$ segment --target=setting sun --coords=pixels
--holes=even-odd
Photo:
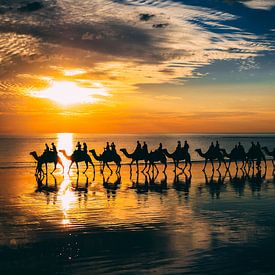
[[[93,87],[80,87],[77,83],[68,81],[62,81],[50,80],[49,85],[50,86],[43,90],[32,90],[30,93],[31,96],[35,97],[48,99],[62,105],[68,105],[88,103],[94,103],[102,101],[102,97],[110,96],[106,88],[99,83],[93,83]]]

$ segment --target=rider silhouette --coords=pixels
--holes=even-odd
[[[111,151],[114,153],[116,153],[116,146],[113,141],[111,144]]]
[[[47,143],[45,143],[45,148],[44,152],[47,153],[51,150],[50,149]]]
[[[54,143],[52,141],[51,146],[52,144],[52,150],[51,148],[52,152],[54,152],[56,155],[57,153],[57,149]]]
[[[143,152],[147,154],[148,152],[148,147],[146,143],[147,142],[144,142],[142,148]]]
[[[110,150],[110,146],[108,141],[106,144],[106,148],[105,146],[104,151],[105,151],[109,152]]]
[[[84,141],[83,146],[83,150],[86,154],[88,152],[87,145]]]
[[[218,154],[220,153],[220,146],[218,141],[216,141],[216,144],[214,150],[215,153]]]
[[[176,142],[178,143],[176,149],[177,152],[180,152],[182,148],[181,145],[181,141]]]
[[[78,140],[76,147],[77,151],[81,151],[81,145],[79,141]]]
[[[213,142],[211,142],[211,144],[208,150],[208,154],[209,153],[213,154],[215,151],[215,147]]]
[[[162,143],[160,143],[158,149],[157,150],[158,152],[162,152],[163,150]]]
[[[140,153],[142,149],[141,145],[139,141],[137,141],[137,145],[135,151],[135,153]]]
[[[245,150],[242,144],[241,143],[240,141],[238,144],[238,150],[240,154],[244,154],[245,152]]]
[[[185,139],[183,150],[185,153],[188,153],[189,147],[189,145]]]

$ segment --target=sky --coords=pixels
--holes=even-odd
[[[65,132],[86,133],[264,133],[275,133],[275,1],[267,0],[225,1],[211,0],[84,0],[80,1],[64,0],[15,1],[0,0],[0,134],[23,134]]]

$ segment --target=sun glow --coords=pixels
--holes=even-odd
[[[102,97],[110,96],[109,94],[104,86],[99,83],[93,83],[92,87],[80,87],[77,83],[68,81],[61,81],[51,80],[49,82],[50,86],[43,90],[34,90],[30,92],[31,96],[39,98],[44,98],[49,99],[62,105],[68,105],[88,103],[95,103],[103,100]]]

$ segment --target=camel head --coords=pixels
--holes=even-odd
[[[200,149],[196,149],[194,150],[198,153],[201,153],[203,151]]]
[[[36,151],[33,151],[29,153],[31,156],[36,157],[38,156]]]

